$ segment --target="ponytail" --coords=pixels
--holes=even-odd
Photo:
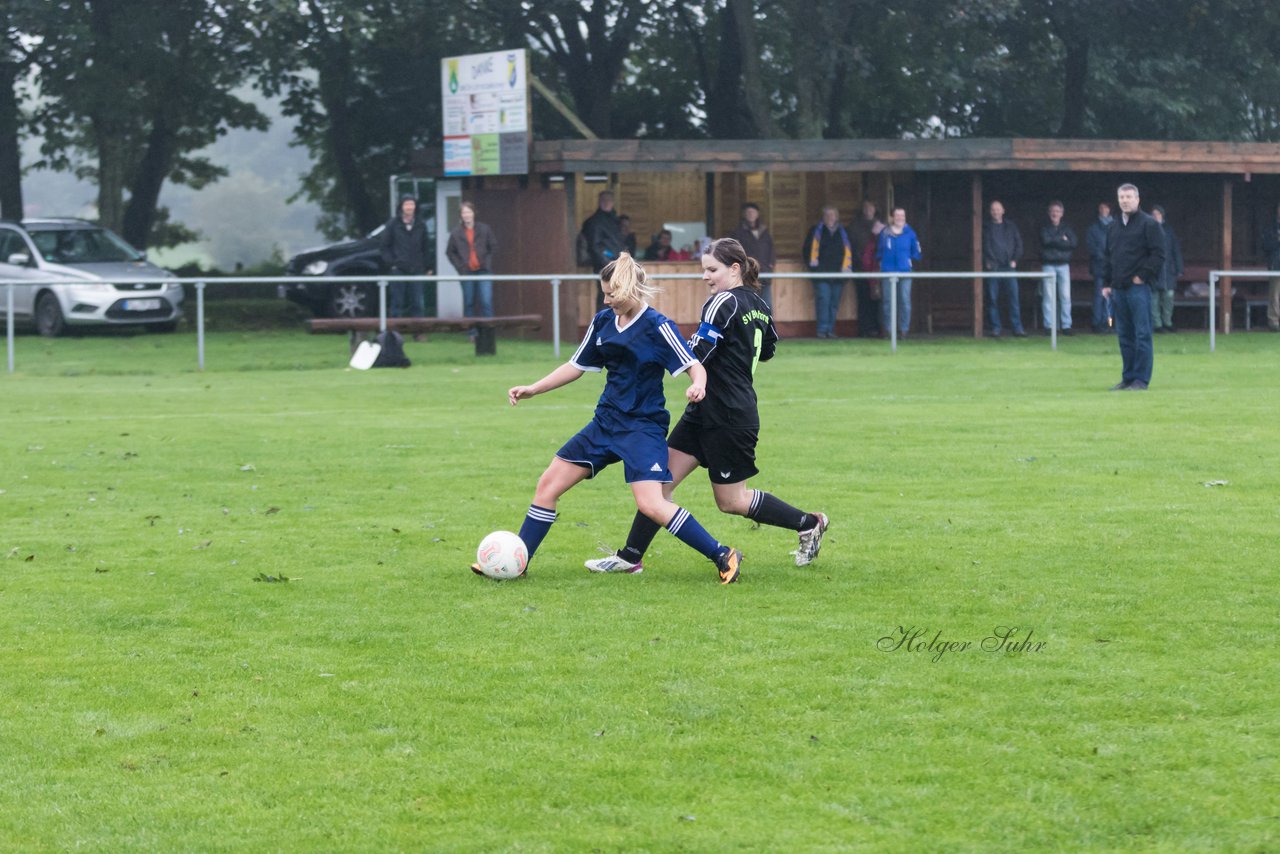
[[[608,263],[602,270],[600,275],[601,281],[613,285],[613,298],[619,301],[624,301],[637,297],[646,301],[657,295],[661,290],[648,282],[646,272],[629,253],[624,251],[614,260]]]

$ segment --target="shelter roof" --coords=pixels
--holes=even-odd
[[[828,140],[546,140],[533,143],[530,167],[534,173],[588,172],[909,171],[987,171],[1010,170],[1069,172],[1249,173],[1280,174],[1280,145],[1272,143],[1005,138],[959,138],[906,140],[866,139]]]

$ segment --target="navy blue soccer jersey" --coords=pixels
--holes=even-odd
[[[753,376],[757,362],[773,358],[778,339],[769,308],[759,293],[747,287],[738,287],[711,295],[704,305],[698,330],[690,341],[691,350],[707,369],[707,394],[702,402],[689,404],[684,415],[691,422],[710,427],[759,428],[759,418]]]
[[[571,364],[583,371],[606,371],[606,384],[595,410],[596,420],[607,430],[625,430],[637,420],[648,421],[661,426],[665,434],[669,419],[663,391],[664,372],[679,375],[697,362],[674,323],[647,304],[626,328],[619,328],[617,315],[610,309],[603,310],[594,317],[581,344],[570,360]]]

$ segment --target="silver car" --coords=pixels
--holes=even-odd
[[[171,332],[182,315],[183,290],[171,273],[147,261],[141,253],[111,231],[84,220],[67,218],[25,220],[20,223],[0,222],[0,281],[15,280],[24,283],[14,288],[14,321],[33,322],[40,334],[55,337],[71,326],[104,325],[140,325]],[[0,319],[5,316],[7,303],[4,288],[0,285]],[[144,281],[137,283],[115,283],[134,279]]]

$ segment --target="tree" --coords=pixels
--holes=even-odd
[[[256,108],[233,93],[256,67],[248,7],[218,0],[65,0],[57,4],[57,24],[45,30],[39,65],[39,87],[44,100],[35,115],[44,136],[44,165],[75,171],[97,182],[99,219],[141,249],[163,235],[167,242],[191,239],[193,233],[170,222],[157,204],[165,180],[201,187],[225,172],[196,153],[231,128],[264,128],[266,119]],[[95,159],[87,164],[72,160],[75,152],[91,152]]]
[[[33,63],[35,51],[33,33],[40,9],[35,0],[11,0],[4,5],[0,5],[0,217],[17,220],[23,217],[22,171],[20,149],[22,117],[18,87]]]
[[[444,0],[282,0],[267,0],[263,7],[270,65],[263,82],[268,93],[284,93],[284,113],[297,119],[296,141],[311,153],[314,165],[303,180],[302,191],[327,211],[320,228],[331,237],[371,230],[388,217],[388,205],[384,195],[389,175],[410,171],[415,151],[440,145],[440,58],[447,53],[467,53],[475,44],[461,22],[465,9]]]

